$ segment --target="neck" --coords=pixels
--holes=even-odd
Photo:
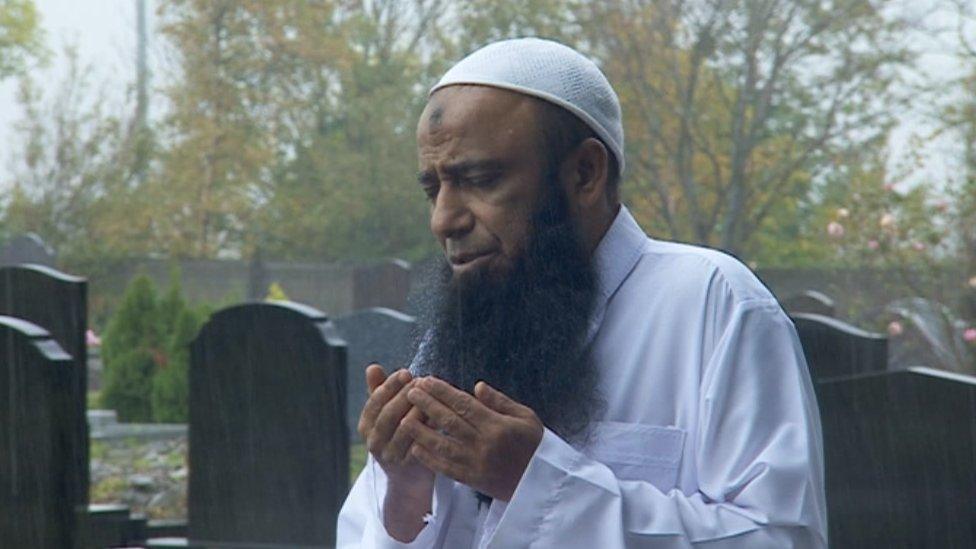
[[[619,212],[621,206],[619,202],[615,204],[608,204],[606,208],[602,208],[600,214],[592,217],[588,222],[584,220],[583,229],[583,240],[587,255],[592,257],[600,243],[603,239]]]

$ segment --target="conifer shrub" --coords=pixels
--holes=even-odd
[[[173,270],[169,286],[163,295],[159,297],[151,278],[141,274],[131,281],[116,312],[110,318],[103,338],[102,353],[105,371],[105,383],[101,401],[104,406],[116,410],[121,420],[129,422],[186,422],[188,415],[188,392],[189,344],[209,316],[209,308],[194,309],[188,306],[183,296],[178,272]]]
[[[126,289],[118,309],[110,319],[103,338],[102,353],[105,375],[102,404],[117,411],[120,420],[131,422],[149,421],[151,417],[151,407],[149,397],[154,370],[153,353],[159,350],[160,335],[158,326],[156,289],[151,279],[144,275],[139,275],[131,281]]]
[[[153,419],[158,422],[171,423],[183,423],[188,421],[188,412],[189,390],[188,383],[189,347],[208,315],[203,312],[185,308],[179,312],[166,348],[166,362],[160,364],[153,379],[151,399]]]
[[[111,367],[106,366],[106,384],[102,401],[105,406],[116,411],[120,420],[127,422],[149,422],[152,416],[151,404],[148,397],[152,387],[152,380],[156,367],[154,357],[148,348],[136,348],[126,352],[122,352],[110,363]]]

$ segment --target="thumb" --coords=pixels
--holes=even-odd
[[[476,384],[474,393],[477,399],[491,409],[504,415],[519,416],[523,415],[525,407],[510,398],[503,393],[492,387],[484,381],[480,381]]]

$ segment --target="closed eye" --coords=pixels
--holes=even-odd
[[[462,179],[458,182],[460,186],[479,188],[484,189],[490,188],[496,184],[497,184],[500,178],[498,174],[485,174],[487,175],[482,175],[467,177]]]
[[[422,189],[428,201],[432,201],[436,198],[440,188],[440,186],[436,184],[423,184]]]

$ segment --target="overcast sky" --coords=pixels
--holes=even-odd
[[[47,45],[53,55],[50,67],[32,72],[42,86],[46,83],[57,84],[67,69],[62,52],[66,44],[77,44],[81,63],[92,66],[92,83],[106,89],[110,103],[117,104],[124,100],[127,88],[131,86],[135,77],[136,29],[136,0],[34,0],[40,15]],[[0,82],[0,175],[0,181],[8,179],[14,135],[13,127],[22,114],[16,101],[18,85],[16,78]],[[147,0],[150,33],[153,25],[154,0]],[[151,48],[149,56],[152,62],[158,59],[158,50]]]
[[[34,0],[42,18],[48,46],[54,55],[51,68],[34,72],[40,82],[56,84],[66,69],[61,50],[65,43],[77,44],[82,63],[92,64],[94,81],[102,85],[109,95],[108,100],[114,104],[120,103],[134,80],[136,41],[136,0]],[[16,102],[17,80],[9,79],[0,83],[0,187],[9,180],[13,139],[13,126],[22,114]],[[959,64],[950,54],[954,46],[951,41],[933,42],[926,40],[918,43],[927,53],[920,64],[936,78],[949,78],[959,73]],[[892,139],[891,149],[893,158],[901,157],[910,146],[908,137],[924,129],[924,121],[918,113],[901,113],[901,122]],[[952,143],[945,140],[929,146],[925,156],[929,159],[927,174],[937,179],[954,170],[951,165]],[[152,40],[154,22],[155,0],[147,0],[150,35],[149,59],[156,86],[164,79],[162,48]],[[952,26],[952,15],[942,14],[932,18],[931,24]],[[914,9],[921,9],[928,0],[914,0],[908,3]]]

